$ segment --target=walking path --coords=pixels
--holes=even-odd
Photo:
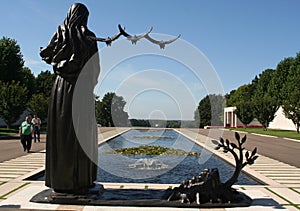
[[[23,151],[23,148],[20,142],[20,137],[16,136],[14,136],[7,139],[3,139],[3,137],[1,137],[0,142],[0,162],[6,161],[11,159],[26,155],[28,153]],[[45,134],[41,134],[41,142],[33,143],[35,142],[32,143],[31,152],[36,153],[34,152],[39,152],[44,149],[45,149],[45,142],[46,144],[45,138]]]
[[[260,154],[270,158],[272,158],[300,168],[299,156],[300,148],[300,140],[288,140],[284,138],[280,137],[275,137],[256,134],[251,133],[239,132],[241,136],[247,135],[247,140],[245,144],[245,148],[249,150],[253,150],[256,146]],[[202,135],[211,137],[217,140],[221,137],[233,141],[235,140],[234,135],[235,131],[216,129],[209,129],[211,130],[203,129],[191,129],[192,131],[197,132]]]
[[[64,205],[42,204],[28,202],[30,198],[37,193],[45,189],[44,182],[23,180],[45,169],[45,151],[40,152],[32,153],[0,163],[0,208],[12,209],[65,210],[94,210],[98,208],[109,210],[182,210],[178,208],[152,208],[130,207],[102,207],[86,206]],[[251,207],[241,208],[212,209],[209,210],[273,210],[281,209],[282,210],[300,210],[300,169],[274,159],[260,155],[254,165],[245,168],[245,171],[265,183],[265,185],[247,186],[235,186],[239,191],[244,192],[253,199],[253,203]],[[196,131],[185,129],[180,129],[179,132],[193,140],[199,144],[210,150],[230,163],[234,163],[233,159],[229,153],[224,153],[220,151],[213,150],[214,146],[210,143],[212,138],[200,134]],[[174,184],[136,184],[104,183],[105,188],[142,188],[165,189]],[[124,132],[128,128],[111,129],[103,130],[99,135],[99,143],[105,141],[118,134]],[[201,210],[195,209],[184,209],[186,210]]]

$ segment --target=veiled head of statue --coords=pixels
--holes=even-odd
[[[67,19],[66,17],[65,24],[68,25],[69,27],[81,25],[85,26],[87,25],[88,17],[89,13],[87,7],[84,5],[80,3],[75,3],[73,4],[72,4],[68,12]]]

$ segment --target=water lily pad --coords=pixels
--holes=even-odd
[[[179,149],[170,148],[159,146],[155,146],[141,145],[143,146],[128,148],[123,148],[115,150],[109,150],[101,153],[106,154],[113,154],[132,155],[147,155],[166,156],[200,156],[200,153],[198,152],[187,152],[183,150]]]

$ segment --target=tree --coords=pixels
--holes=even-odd
[[[236,104],[243,101],[249,101],[254,93],[255,87],[255,85],[253,84],[246,84],[241,86],[236,90],[232,91],[231,91],[227,98],[227,102],[226,100],[227,105],[234,106],[238,105]]]
[[[18,109],[23,108],[22,113],[25,109],[29,99],[31,99],[30,106],[31,111],[38,114],[42,118],[46,118],[47,114],[48,106],[48,99],[50,95],[55,76],[48,71],[42,72],[35,78],[30,69],[22,66],[24,65],[23,57],[20,51],[20,47],[15,40],[9,38],[3,37],[0,41],[0,82],[1,80],[6,87],[2,87],[2,97],[8,97],[7,102],[3,100],[3,108],[6,107],[7,112],[3,111],[5,113],[3,119],[7,119],[7,125],[9,126],[17,120],[11,112],[15,110],[15,115],[19,117],[20,115]],[[21,87],[18,93],[14,94],[16,87]],[[26,92],[23,90],[26,86]],[[27,96],[23,96],[25,92]],[[16,99],[12,99],[14,95]],[[19,103],[23,103],[20,107]],[[6,95],[3,94],[7,91]],[[11,103],[15,101],[15,104]],[[11,117],[7,116],[10,115]],[[15,120],[12,122],[10,121]]]
[[[270,78],[271,80],[274,76],[274,72],[276,72],[272,69],[267,69],[261,73],[255,85],[255,89],[253,98],[251,99],[253,100],[254,116],[262,125],[265,130],[266,130],[269,125],[270,122],[275,118],[275,114],[277,111],[279,107],[279,103],[276,97],[271,95],[269,91],[268,93],[268,88],[270,84]]]
[[[288,95],[290,96],[289,100],[287,100],[283,101],[283,107],[284,113],[287,118],[292,120],[292,121],[295,125],[297,133],[299,133],[300,119],[300,91],[298,90],[294,90],[293,92]]]
[[[49,71],[42,71],[36,78],[34,82],[35,86],[35,93],[31,98],[29,104],[29,110],[33,113],[38,115],[40,119],[44,120],[47,118],[48,114],[48,108],[51,91],[55,78],[55,74],[53,74]]]
[[[196,127],[203,128],[204,126],[211,125],[211,106],[209,98],[209,95],[208,95],[205,97],[200,101],[198,106],[195,112],[195,114],[194,118],[197,125],[196,126]]]
[[[236,106],[236,110],[234,112],[242,123],[243,123],[245,127],[254,119],[253,106],[252,100],[251,97],[253,95],[254,89],[254,85],[252,84],[245,84],[247,85],[240,86],[235,92],[231,92],[230,97],[228,100],[231,105]]]
[[[210,100],[212,107],[212,120],[211,125],[214,126],[218,126],[223,125],[224,116],[224,112],[223,111],[226,105],[226,102],[224,96],[220,95],[212,94],[213,95],[208,95],[210,96]]]
[[[33,114],[37,114],[41,120],[45,120],[46,119],[48,115],[48,111],[49,97],[48,97],[43,94],[33,94],[29,102],[29,109]]]
[[[276,100],[270,96],[266,95],[261,98],[254,98],[253,103],[254,115],[257,120],[261,123],[265,131],[268,127],[270,122],[272,122],[275,117],[275,113],[276,113],[279,107]]]
[[[196,125],[197,123],[196,127],[203,128],[204,126],[211,125],[215,126],[219,125],[223,125],[221,118],[223,113],[223,109],[225,105],[225,98],[221,95],[210,94],[205,97],[200,101],[198,106],[195,112],[194,113],[194,118]]]
[[[172,120],[168,120],[170,121],[167,121],[167,126],[165,127],[170,128],[180,128],[181,124],[181,121]]]
[[[243,123],[244,127],[246,128],[248,124],[250,124],[254,118],[253,105],[252,101],[248,100],[250,101],[241,101],[236,104],[236,110],[234,112],[237,116],[239,120]]]
[[[103,126],[113,127],[116,126],[127,126],[129,123],[128,118],[128,114],[124,110],[126,103],[122,96],[118,96],[114,93],[110,92],[105,94],[102,100],[103,101],[96,101],[96,115],[97,123],[101,124]]]
[[[36,91],[36,80],[32,72],[29,68],[25,67],[23,67],[21,71],[22,77],[20,80],[20,83],[26,87],[27,87],[28,91],[28,98],[32,98],[31,97]]]
[[[23,113],[27,106],[28,98],[28,89],[24,86],[20,85],[20,82],[10,81],[12,82],[1,82],[0,80],[0,117],[4,120],[7,125],[9,129],[13,123],[17,121],[20,117],[21,114]]]
[[[259,75],[257,82],[255,84],[255,88],[254,93],[255,97],[259,98],[265,96],[263,95],[268,95],[272,97],[268,91],[270,86],[270,82],[272,78],[273,78],[275,74],[275,70],[271,69],[266,69],[260,74]]]
[[[22,80],[22,68],[24,64],[23,57],[20,51],[20,48],[16,41],[12,39],[5,37],[3,37],[0,41],[0,81],[7,82],[9,82],[13,80],[18,81]]]
[[[139,119],[130,119],[130,125],[134,127],[134,126],[145,127],[151,127],[149,120]]]
[[[128,126],[129,124],[128,117],[129,117],[127,112],[124,111],[124,108],[126,104],[126,102],[122,96],[120,96],[114,95],[112,100],[111,107],[111,113],[114,127],[115,126]]]
[[[234,101],[233,103],[231,99],[232,97],[236,91],[237,90],[231,90],[230,93],[225,94],[226,105],[227,107],[234,106],[235,106]]]
[[[268,94],[275,98],[278,102],[279,106],[280,105],[284,102],[282,102],[285,98],[285,94],[281,92],[284,84],[287,80],[290,70],[291,67],[294,61],[294,59],[293,57],[289,57],[284,59],[277,65],[275,72],[270,80],[270,82],[268,88]]]
[[[297,133],[299,133],[300,117],[300,64],[300,53],[298,53],[291,66],[290,69],[287,79],[286,83],[284,83],[282,90],[282,96],[284,96],[284,99],[282,105],[284,112],[285,116],[290,119],[292,120],[296,127]]]
[[[36,90],[36,94],[43,94],[47,97],[49,97],[51,94],[52,87],[54,83],[55,79],[55,74],[52,74],[51,72],[47,70],[48,71],[43,71],[37,76],[36,81],[36,86],[37,86]]]

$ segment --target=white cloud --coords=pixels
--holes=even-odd
[[[41,65],[45,63],[41,61],[32,60],[30,59],[26,59],[25,62],[25,66],[37,65]]]
[[[42,71],[48,70],[52,70],[52,66],[49,65],[44,62],[45,61],[39,60],[41,61],[31,59],[29,58],[24,58],[25,62],[24,66],[28,67],[29,69],[33,71],[34,75],[36,76]]]

